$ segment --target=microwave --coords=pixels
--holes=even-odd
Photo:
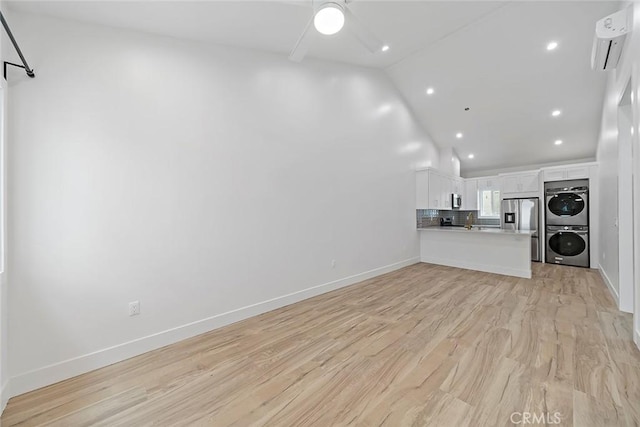
[[[452,209],[460,209],[462,204],[462,199],[461,195],[454,193],[452,194],[451,195],[451,205]]]

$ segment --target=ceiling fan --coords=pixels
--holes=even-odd
[[[372,53],[386,50],[389,48],[380,40],[367,28],[359,22],[355,15],[350,10],[348,4],[352,1],[344,0],[312,0],[313,11],[313,15],[306,25],[302,33],[290,54],[289,59],[296,62],[300,62],[306,54],[309,48],[311,41],[310,32],[312,25],[320,33],[326,35],[332,35],[338,33],[343,27],[346,21],[348,20],[347,28],[358,41]]]

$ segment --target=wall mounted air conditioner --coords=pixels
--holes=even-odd
[[[591,63],[593,70],[608,70],[616,67],[620,58],[624,44],[626,38],[631,29],[631,17],[632,13],[630,7],[601,19],[597,22],[592,53]]]

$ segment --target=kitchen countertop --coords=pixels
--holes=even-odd
[[[418,228],[419,231],[431,231],[447,233],[490,233],[494,234],[517,235],[530,235],[535,233],[535,231],[521,230],[507,230],[499,228],[494,227],[478,226],[474,226],[469,230],[463,227],[448,227],[434,226],[432,227]]]

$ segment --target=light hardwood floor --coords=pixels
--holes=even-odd
[[[426,264],[419,264],[219,329],[213,332],[11,399],[1,419],[3,426],[22,425],[99,426],[188,425],[238,426],[259,425],[289,426],[306,425],[336,425],[507,426],[522,420],[520,413],[546,417],[547,424],[585,426],[640,425],[640,354],[631,340],[631,316],[618,312],[597,271],[534,263],[534,278],[529,280]]]

